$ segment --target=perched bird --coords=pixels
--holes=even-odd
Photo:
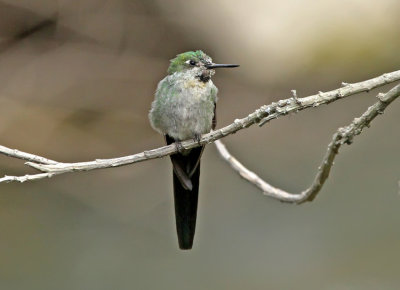
[[[150,123],[155,130],[164,135],[167,145],[175,142],[180,152],[170,156],[173,167],[173,179],[176,225],[179,244],[180,249],[192,249],[196,223],[200,169],[200,159],[205,145],[188,150],[181,149],[180,142],[189,139],[200,140],[202,134],[210,132],[216,125],[216,105],[218,88],[213,84],[211,77],[215,74],[214,68],[222,68],[239,67],[235,64],[215,64],[210,57],[200,50],[180,53],[172,60],[168,69],[168,75],[159,82],[149,114]]]

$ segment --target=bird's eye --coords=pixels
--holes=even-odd
[[[189,64],[194,66],[195,64],[196,66],[196,61],[192,60],[191,61],[190,59]]]

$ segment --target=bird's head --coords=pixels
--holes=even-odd
[[[226,68],[237,67],[240,65],[232,64],[216,64],[212,62],[212,58],[207,55],[201,50],[195,51],[190,51],[179,54],[172,60],[168,69],[168,74],[173,74],[177,72],[182,72],[187,71],[192,73],[202,81],[208,81],[214,73],[213,69],[218,68]]]

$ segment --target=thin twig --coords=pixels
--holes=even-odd
[[[59,162],[40,156],[25,152],[15,149],[11,149],[7,147],[0,145],[0,153],[7,156],[16,158],[42,164],[56,164]]]
[[[260,126],[280,116],[290,113],[325,104],[362,92],[367,91],[400,80],[400,70],[389,73],[387,73],[375,78],[357,83],[349,84],[344,87],[335,90],[306,97],[294,99],[293,97],[268,105],[264,105],[243,119],[237,119],[231,124],[218,130],[209,133],[202,136],[199,142],[194,140],[188,140],[181,143],[184,149],[189,149],[210,143],[248,127],[259,122]],[[128,156],[108,159],[99,159],[92,161],[72,163],[62,163],[32,154],[1,146],[0,153],[10,156],[30,161],[25,164],[43,172],[58,174],[77,171],[83,171],[122,166],[152,159],[159,158],[176,153],[177,149],[175,145],[171,145],[162,147]],[[25,176],[13,179],[9,176],[7,180],[0,179],[1,183],[6,181],[35,180],[40,179],[37,175],[30,179]],[[42,178],[49,177],[43,175]]]
[[[342,98],[362,92],[368,92],[375,88],[400,80],[400,71],[395,71],[395,72],[384,74],[378,77],[369,80],[351,84],[345,83],[346,85],[338,89],[326,92],[320,92],[317,94],[302,98],[296,98],[297,100],[290,99],[282,100],[277,103],[273,103],[265,108],[269,113],[259,122],[259,126],[262,126],[271,120],[287,114],[291,112],[297,112],[305,109],[309,107],[317,107],[322,104],[327,104]],[[281,105],[286,103],[286,105]]]
[[[387,106],[398,97],[400,96],[400,85],[398,85],[385,94],[378,94],[379,101],[372,105],[360,118],[355,118],[351,124],[343,128],[339,128],[333,136],[332,140],[323,159],[313,182],[310,187],[298,194],[288,192],[272,186],[259,177],[259,176],[242,165],[236,158],[232,156],[221,141],[217,140],[215,144],[221,156],[241,177],[257,187],[267,196],[277,199],[284,202],[301,204],[308,201],[312,201],[320,191],[328,177],[335,158],[338,153],[340,147],[344,144],[351,144],[355,136],[360,134],[365,127],[369,127],[372,120],[378,115],[383,113]]]
[[[52,173],[48,172],[46,173],[33,174],[29,174],[22,176],[7,176],[7,175],[2,178],[0,178],[0,183],[3,182],[7,182],[5,183],[16,181],[22,183],[28,181],[32,181],[45,178],[49,178],[59,173]]]
[[[293,89],[294,90],[291,90],[292,95],[294,100],[297,104],[301,105],[301,101],[299,99],[297,95],[297,91]]]

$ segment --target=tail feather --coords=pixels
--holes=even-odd
[[[195,231],[196,223],[198,201],[200,166],[200,158],[205,147],[203,146],[192,149],[182,154],[181,153],[177,153],[170,156],[173,166],[173,180],[176,226],[179,244],[180,249],[190,249],[192,248]],[[167,135],[165,137],[167,145],[176,141]]]
[[[191,190],[186,190],[182,185],[174,170],[173,176],[174,196],[175,208],[176,226],[178,237],[179,245],[180,249],[191,249],[193,244],[194,237],[196,225],[197,210],[198,202],[199,179],[200,173],[200,165],[198,165],[191,177],[191,181],[193,186]]]

